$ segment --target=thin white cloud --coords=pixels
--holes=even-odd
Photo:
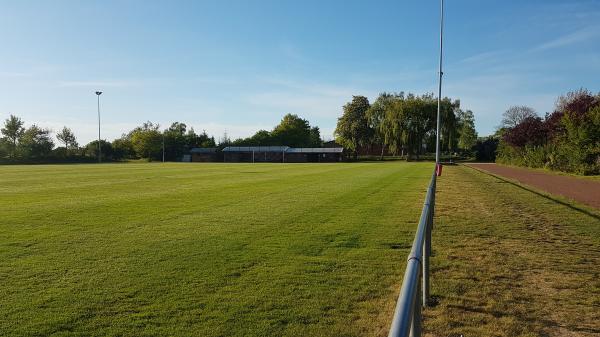
[[[575,44],[586,42],[600,37],[600,26],[590,26],[562,36],[556,38],[547,42],[541,44],[533,48],[532,51],[544,51],[552,49],[566,47]]]
[[[460,64],[467,64],[469,65],[474,64],[489,63],[498,61],[500,58],[506,54],[506,51],[496,50],[498,51],[489,51],[480,53],[467,57],[463,59],[458,62]]]
[[[568,27],[574,30],[582,27],[582,23],[597,22],[600,17],[600,12],[597,1],[584,1],[573,0],[554,3],[547,3],[542,6],[532,4],[535,8],[534,12],[529,19],[528,24],[535,27],[551,27],[564,29]]]

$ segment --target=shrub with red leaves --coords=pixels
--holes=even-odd
[[[588,90],[580,89],[560,97],[557,101],[556,110],[542,119],[538,117],[529,117],[513,127],[505,130],[498,148],[497,158],[499,162],[530,167],[542,167],[581,174],[600,174],[600,94],[593,95]]]
[[[546,143],[548,131],[544,122],[540,117],[528,117],[515,127],[508,130],[503,136],[503,140],[510,145],[517,147],[523,147],[526,145],[542,145]]]
[[[580,89],[566,94],[558,99],[556,105],[556,109],[552,114],[546,115],[545,122],[548,140],[554,140],[566,133],[563,117],[566,115],[572,120],[577,123],[581,123],[586,117],[587,112],[597,106],[600,106],[600,96],[594,95],[589,91],[584,89]]]
[[[581,90],[574,91],[560,97],[557,102],[557,111],[563,114],[570,114],[571,117],[579,119],[584,117],[586,113],[596,106],[600,105],[600,97],[596,95],[595,97],[590,91],[583,89],[579,89]]]

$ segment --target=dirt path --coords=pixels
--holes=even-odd
[[[490,163],[484,163],[480,164],[468,164],[468,166],[478,169],[487,171],[495,175],[515,180],[521,183],[549,193],[566,197],[595,208],[600,209],[600,182],[596,181],[552,174],[524,168],[509,167]]]

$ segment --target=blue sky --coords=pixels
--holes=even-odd
[[[320,127],[324,138],[331,139],[342,105],[359,93],[373,99],[382,91],[432,92],[436,90],[438,34],[438,1],[146,1],[49,1],[0,1],[0,118],[5,119],[11,113],[22,117],[25,121],[58,130],[64,125],[72,127],[82,144],[96,137],[96,90],[102,90],[103,138],[112,139],[147,120],[166,126],[173,121],[182,121],[199,131],[203,129],[219,138],[225,130],[232,137],[248,136],[260,128],[271,129],[285,113],[296,113]],[[481,135],[492,133],[500,121],[502,112],[511,105],[531,105],[541,114],[552,110],[557,95],[582,87],[600,91],[600,1],[458,1],[448,0],[446,6],[445,95],[461,99],[462,107],[475,111],[477,129]]]

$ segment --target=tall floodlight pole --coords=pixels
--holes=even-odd
[[[100,116],[100,95],[103,93],[100,91],[96,91],[95,93],[97,96],[97,102],[98,122],[98,162],[101,163],[101,140],[100,125],[101,121]]]
[[[443,75],[442,67],[443,51],[443,34],[444,12],[444,0],[441,0],[440,31],[440,39],[439,62],[439,84],[438,88],[437,109],[436,144],[436,169],[440,163],[440,140],[441,108],[442,79]]]

